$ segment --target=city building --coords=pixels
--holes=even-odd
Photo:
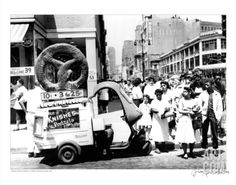
[[[190,41],[195,38],[200,36],[201,33],[206,32],[217,30],[221,30],[222,28],[221,23],[202,21],[198,19],[191,20],[185,19],[185,20],[176,15],[171,16],[148,15],[150,16],[143,16],[143,25],[137,25],[135,32],[136,34],[135,40],[143,40],[143,42],[138,42],[137,48],[137,52],[135,56],[136,60],[142,67],[141,63],[144,62],[145,76],[155,75],[156,76],[160,75],[159,64],[160,60],[160,56],[165,54],[172,50],[177,48],[184,43]],[[140,68],[141,70],[144,68]]]
[[[11,15],[10,23],[11,33],[10,32],[11,38],[11,83],[15,84],[16,80],[20,77],[25,81],[25,86],[29,89],[33,88],[35,79],[34,68],[37,56],[47,47],[56,43],[67,43],[76,46],[85,56],[87,60],[89,68],[89,77],[87,83],[83,85],[86,91],[85,91],[87,95],[91,95],[98,80],[105,78],[106,74],[106,44],[105,40],[106,36],[106,32],[102,15]],[[52,77],[51,81],[55,80],[56,68],[48,68],[46,71],[46,75]],[[22,73],[22,69],[28,69],[29,73]],[[63,58],[63,54],[59,54],[58,57]]]
[[[109,75],[111,80],[113,78],[116,72],[116,52],[114,47],[110,46],[108,46],[107,55],[109,62],[109,68],[110,70]]]
[[[210,64],[221,63],[226,63],[226,38],[222,34],[222,30],[204,31],[198,36],[190,40],[185,42],[174,49],[160,56],[159,65],[159,73],[163,75],[183,73],[192,70],[196,67]]]
[[[136,74],[137,71],[135,65],[134,58],[136,50],[135,51],[134,41],[132,40],[125,40],[123,45],[122,52],[122,78],[125,80],[129,79],[131,77]]]

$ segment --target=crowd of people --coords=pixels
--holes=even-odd
[[[212,148],[217,150],[220,137],[225,136],[226,129],[223,117],[224,117],[226,108],[226,91],[225,84],[222,83],[220,76],[216,76],[213,78],[203,78],[199,72],[187,73],[180,75],[173,75],[172,77],[164,79],[160,78],[161,77],[156,78],[152,76],[147,78],[143,83],[139,77],[132,80],[122,81],[120,84],[127,94],[140,109],[143,114],[142,118],[133,126],[138,130],[142,129],[146,129],[146,137],[154,143],[154,147],[169,141],[181,144],[183,151],[183,158],[195,157],[193,151],[195,142],[201,143],[202,148],[208,148],[208,136],[211,135],[212,139]],[[160,150],[157,146],[154,151],[157,153],[166,152],[165,147]],[[187,150],[189,144],[189,154]]]

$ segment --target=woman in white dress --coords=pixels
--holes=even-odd
[[[166,141],[168,141],[169,136],[168,134],[169,128],[167,119],[164,117],[162,116],[170,109],[168,103],[162,99],[162,90],[158,89],[155,92],[156,98],[152,101],[151,106],[151,112],[153,113],[152,122],[152,127],[151,132],[150,134],[153,141],[158,144],[160,141],[162,145],[163,146]],[[160,151],[157,147],[155,151],[156,153],[160,153]]]
[[[149,102],[150,101],[149,96],[150,95],[144,95],[143,98],[143,103],[140,104],[139,108],[143,114],[143,115],[139,120],[138,119],[137,126],[139,130],[143,128],[145,129],[146,133],[146,138],[149,139],[151,129],[152,125],[151,114],[150,116],[151,110],[151,106]]]
[[[193,155],[193,151],[195,140],[194,130],[193,130],[191,114],[192,115],[194,114],[193,110],[195,103],[191,96],[191,92],[192,90],[188,87],[184,87],[183,92],[183,98],[180,99],[179,106],[179,110],[178,110],[180,115],[179,117],[176,135],[176,142],[178,142],[182,144],[183,152],[184,150],[183,158],[187,159],[189,155],[189,157],[194,157]],[[189,143],[189,147],[190,151],[188,156],[187,152],[187,146]]]

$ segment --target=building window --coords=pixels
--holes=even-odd
[[[185,49],[185,55],[187,58],[188,54],[188,49]]]
[[[199,56],[198,56],[196,57],[195,58],[195,66],[199,66],[200,65],[199,60]]]
[[[221,39],[221,49],[226,49],[226,39]]]
[[[202,50],[205,51],[213,50],[217,49],[217,46],[216,39],[212,39],[214,40],[203,41],[202,44]]]
[[[190,70],[193,70],[194,68],[194,58],[191,58],[190,61]]]
[[[191,46],[190,49],[190,55],[193,55],[193,46]]]
[[[226,53],[225,52],[221,53],[222,58],[221,56],[221,62],[225,63],[226,61]]]
[[[217,63],[216,58],[217,60],[217,53],[211,53],[213,54],[208,54],[202,55],[202,59],[203,65],[205,65]]]
[[[180,62],[178,62],[177,65],[177,71],[180,71]]]
[[[189,70],[189,60],[187,58],[186,63],[186,70]]]
[[[199,53],[199,44],[195,44],[195,53]]]
[[[181,51],[181,59],[185,58],[184,57],[184,51]]]
[[[184,61],[181,61],[181,67],[180,65],[181,69],[181,72],[185,71],[184,70]]]
[[[175,73],[177,69],[176,68],[176,62],[174,65],[174,71]]]
[[[13,47],[15,48],[11,47],[11,67],[20,67],[20,62],[19,51],[19,47]]]

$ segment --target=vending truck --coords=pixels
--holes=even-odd
[[[87,80],[88,74],[88,69],[87,62],[83,54],[76,48],[68,44],[55,44],[45,49],[37,58],[35,69],[37,79],[41,86],[46,91],[41,94],[41,105],[35,113],[34,120],[34,127],[33,132],[35,144],[42,154],[46,154],[48,150],[53,151],[53,155],[63,163],[71,163],[80,158],[87,148],[91,148],[92,155],[99,156],[103,155],[104,149],[108,155],[119,150],[125,150],[131,152],[135,152],[140,155],[147,155],[151,152],[152,148],[150,141],[146,140],[144,130],[138,131],[134,129],[133,125],[141,118],[142,114],[138,108],[126,94],[118,83],[108,81],[97,84],[94,89],[94,93],[89,97],[85,97],[85,90],[79,87]],[[106,113],[101,115],[95,114],[94,100],[98,92],[105,88],[111,89],[116,92],[121,102],[122,106],[121,114],[115,122],[106,120]],[[57,70],[57,81],[53,82],[48,79],[45,73],[47,65],[53,65]],[[57,53],[62,53],[74,58],[64,63],[54,58]],[[128,133],[128,137],[124,140],[118,141],[113,141],[113,138],[117,138],[122,132]],[[121,132],[119,127],[125,126],[126,130]],[[79,73],[73,69],[80,69]],[[71,78],[71,76],[77,77],[78,79]],[[111,113],[107,113],[112,118]]]
[[[133,102],[129,98],[118,84],[114,82],[103,82],[95,87],[94,95],[88,98],[77,98],[61,100],[50,102],[46,102],[41,105],[41,109],[35,113],[34,122],[34,140],[37,147],[42,153],[46,153],[45,151],[54,149],[59,160],[64,163],[71,163],[80,157],[84,148],[85,150],[89,146],[94,149],[94,155],[100,156],[103,151],[107,147],[106,143],[109,143],[109,150],[115,152],[119,150],[128,150],[131,152],[137,152],[138,155],[147,155],[151,152],[152,148],[150,141],[146,140],[144,131],[142,130],[139,132],[135,130],[133,126],[142,115],[142,114]],[[126,131],[129,135],[126,141],[112,142],[113,134],[119,135],[124,133],[119,133],[119,128],[112,129],[112,123],[107,123],[105,120],[106,114],[96,115],[94,113],[93,97],[94,99],[97,93],[104,88],[111,88],[116,91],[121,101],[123,114],[118,124],[126,123],[128,128]],[[110,117],[112,113],[107,113]],[[104,143],[98,143],[102,141]]]

